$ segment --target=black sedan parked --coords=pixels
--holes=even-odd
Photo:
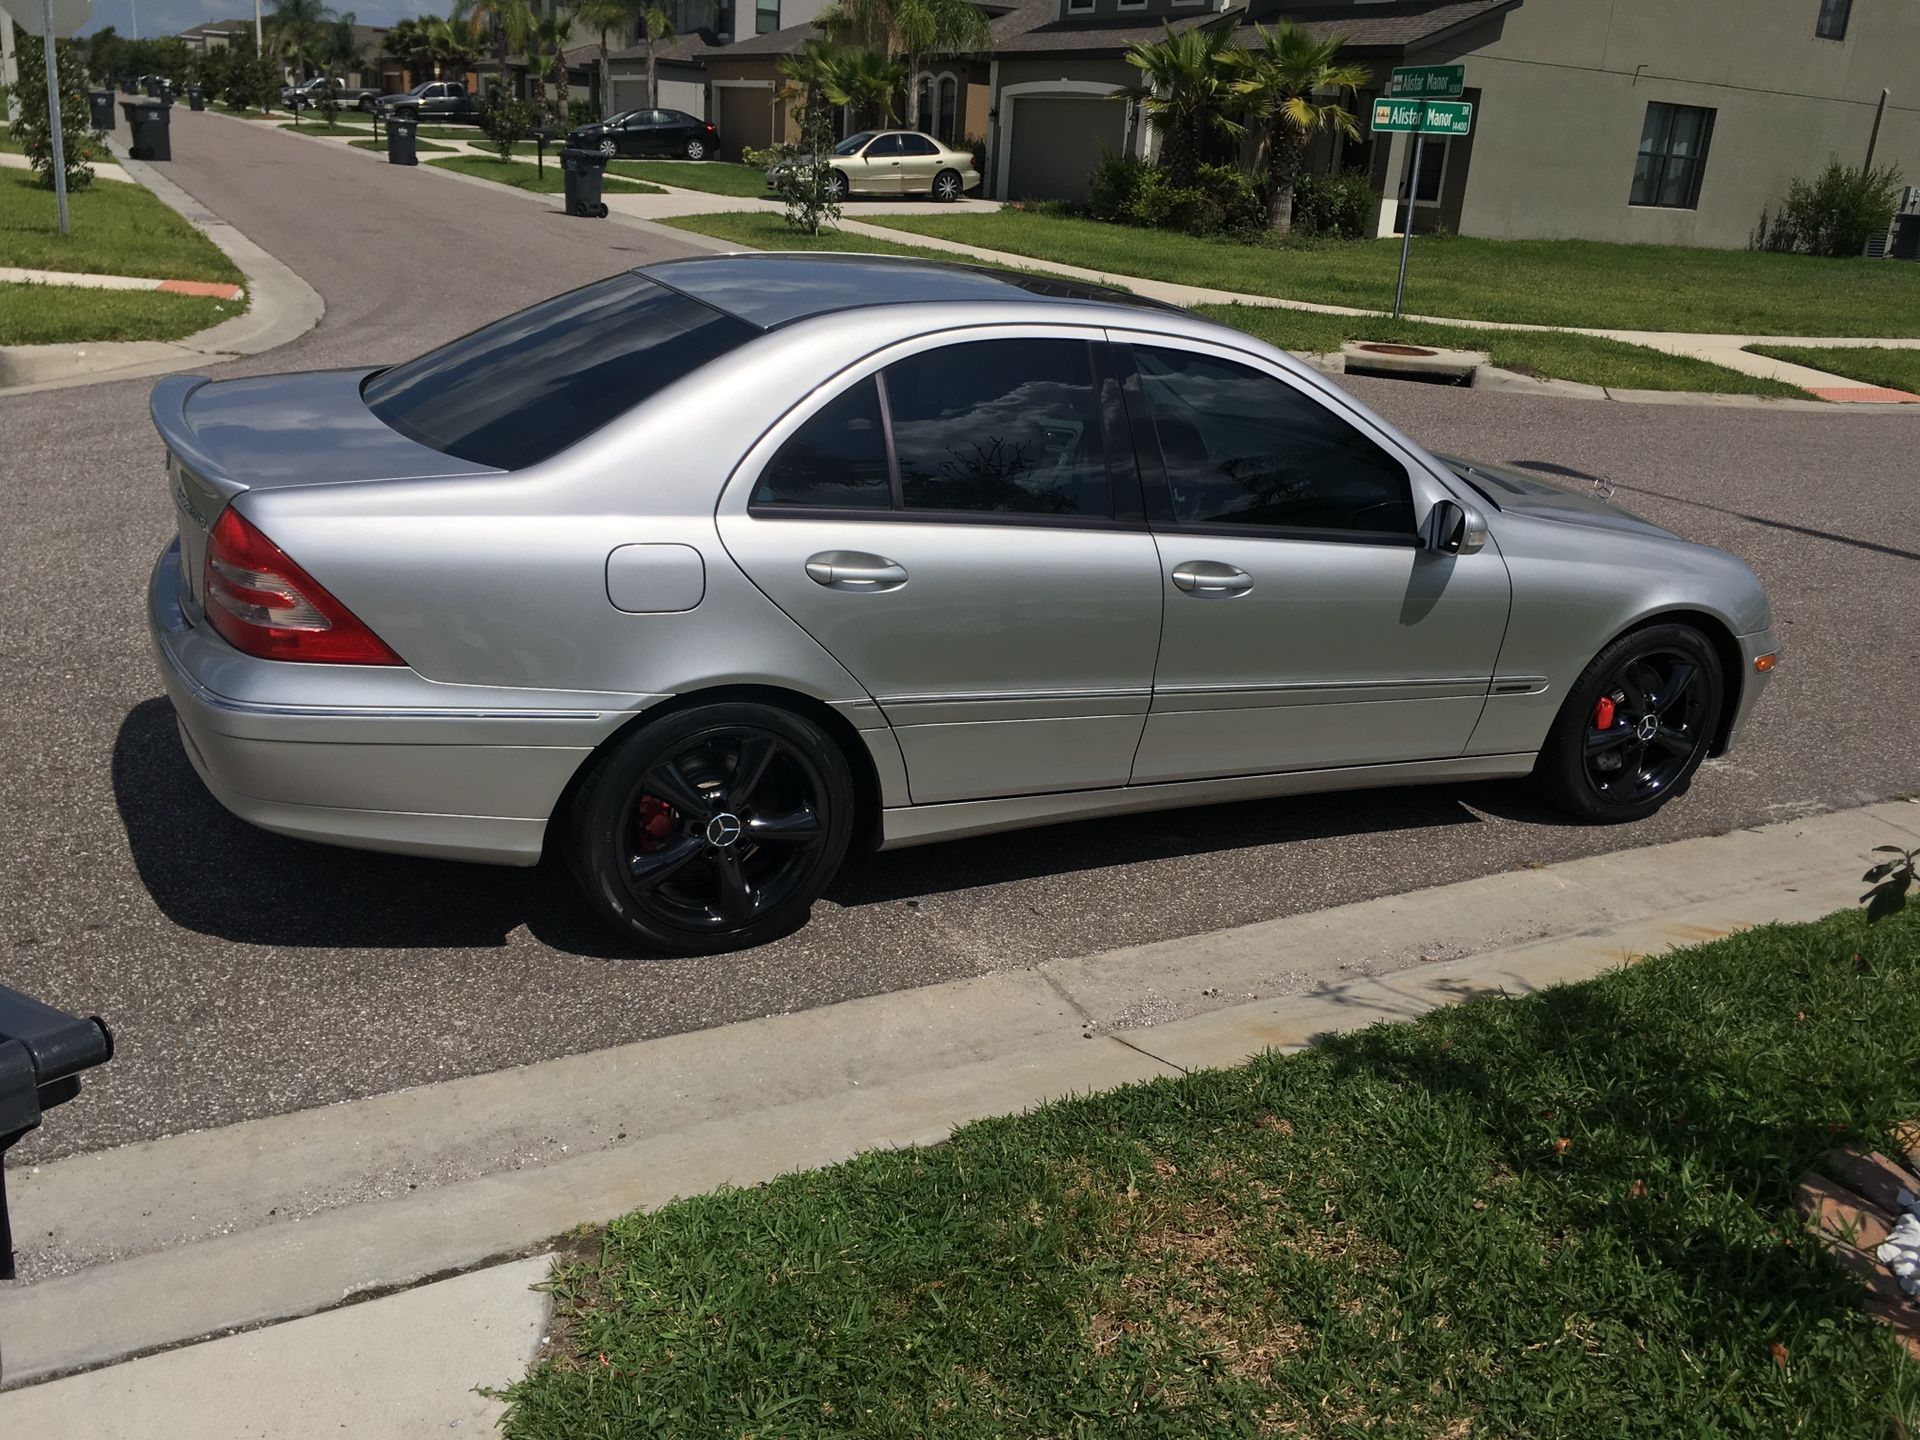
[[[618,114],[569,132],[567,143],[570,147],[595,149],[608,156],[673,156],[697,161],[718,155],[721,141],[714,124],[678,110],[638,109]]]

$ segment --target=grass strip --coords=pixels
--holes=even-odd
[[[1565,333],[1475,329],[1361,317],[1343,317],[1269,307],[1236,305],[1197,307],[1196,313],[1245,331],[1281,348],[1310,354],[1335,350],[1347,339],[1377,340],[1486,351],[1498,366],[1544,377],[1622,388],[1808,398],[1800,389],[1688,357],[1679,357],[1626,343]],[[790,229],[777,212],[728,212],[666,219],[659,222],[755,248],[888,253],[949,261],[965,259],[925,247],[832,230],[810,238]]]
[[[1920,335],[1920,267],[1759,252],[1566,240],[1506,240],[1422,236],[1414,240],[1406,306],[1419,314],[1515,323],[1738,334]],[[874,216],[873,224],[1110,272],[1227,290],[1378,310],[1391,310],[1399,240],[1242,244],[1104,223],[1082,217],[1027,210],[931,216]]]
[[[720,161],[686,162],[647,160],[615,160],[611,166],[612,172],[667,186],[738,197],[764,198],[768,195],[764,171],[748,166]]]
[[[478,156],[458,155],[428,162],[432,166],[543,194],[561,193],[564,189],[564,176],[558,162],[540,168],[520,161]],[[605,176],[602,190],[607,194],[663,193],[657,186]]]
[[[55,192],[40,185],[32,171],[0,169],[0,254],[9,265],[37,269],[242,283],[244,278],[216,246],[141,185],[101,180],[69,195],[70,234],[59,234]]]
[[[1798,1435],[1847,1440],[1910,1434],[1920,1414],[1920,1371],[1860,1309],[1860,1288],[1809,1242],[1793,1205],[1794,1182],[1832,1144],[1877,1142],[1920,1109],[1920,911],[1869,928],[1860,914],[1760,929],[1520,998],[1490,998],[1330,1040],[1309,1051],[1072,1100],[962,1128],[943,1146],[888,1152],[623,1218],[556,1268],[554,1344],[509,1393],[506,1433],[523,1440],[662,1434],[893,1437],[1309,1435],[1319,1437]]]
[[[62,285],[0,283],[0,345],[18,345],[116,341],[168,341],[183,338],[242,312],[246,303],[152,291],[104,290]]]
[[[1746,348],[1752,352],[1874,385],[1920,394],[1920,349],[1892,347],[1810,347],[1753,345]]]
[[[388,147],[387,140],[383,137],[379,139],[356,139],[348,142],[351,148],[357,148],[385,153]],[[416,153],[442,153],[450,151],[452,147],[438,144],[431,141],[423,141],[416,138],[414,146]]]

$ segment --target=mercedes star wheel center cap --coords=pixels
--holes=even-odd
[[[743,831],[742,822],[732,813],[721,813],[712,817],[707,824],[704,835],[708,843],[717,848],[724,848],[732,845],[739,839]]]

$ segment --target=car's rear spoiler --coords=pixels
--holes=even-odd
[[[151,393],[150,408],[153,423],[168,451],[210,491],[217,495],[223,503],[247,489],[247,485],[229,472],[205,445],[187,417],[187,406],[192,396],[202,387],[210,383],[210,377],[199,375],[171,375],[158,380]]]

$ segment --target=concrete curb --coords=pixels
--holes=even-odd
[[[62,345],[0,347],[0,395],[27,393],[77,384],[154,376],[217,363],[278,348],[314,328],[326,313],[324,303],[316,291],[286,266],[145,162],[132,160],[111,136],[109,142],[126,173],[206,235],[243,273],[250,302],[247,311],[177,342],[106,342]]]
[[[1862,860],[1874,844],[1920,842],[1920,804],[1898,801],[1714,837],[1592,857],[1245,927],[719,1027],[309,1111],[68,1158],[12,1176],[24,1275],[48,1277],[0,1293],[12,1385],[304,1314],[541,1248],[561,1231],[726,1183],[749,1184],[879,1147],[929,1143],[972,1118],[1018,1111],[1051,1097],[1220,1064],[1474,996],[1584,978],[1629,958],[1772,920],[1807,920],[1854,903]]]

